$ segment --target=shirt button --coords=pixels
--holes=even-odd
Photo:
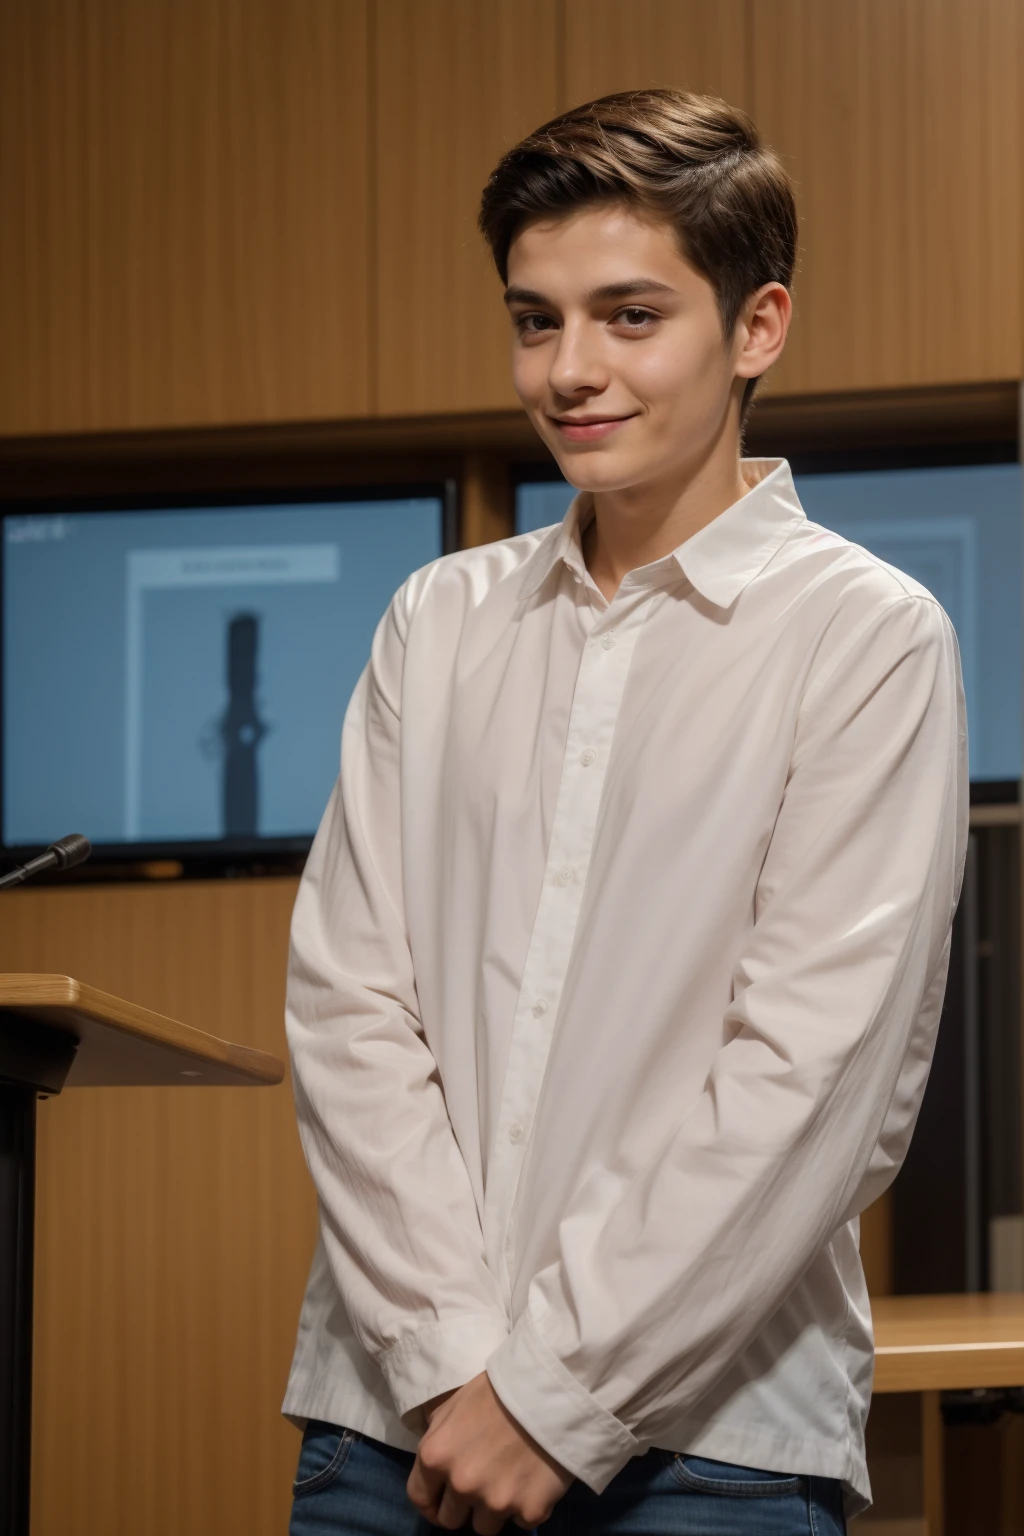
[[[510,1142],[518,1142],[522,1139],[523,1133],[523,1126],[518,1122],[513,1122],[509,1127],[508,1134]]]
[[[590,766],[595,760],[597,755],[595,750],[591,748],[587,748],[582,753],[580,757],[580,763],[585,767]]]
[[[607,631],[601,638],[601,645],[607,650],[612,649],[616,643],[616,639],[613,633]]]
[[[572,867],[568,866],[564,866],[559,871],[556,877],[557,883],[562,886],[566,886],[572,882],[574,877],[574,871]]]
[[[541,1017],[547,1010],[547,1002],[543,999],[537,999],[532,1006],[532,1012],[535,1017]]]

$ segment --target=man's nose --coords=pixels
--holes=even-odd
[[[584,392],[588,394],[601,392],[608,384],[607,370],[600,355],[600,349],[591,327],[582,324],[564,323],[560,335],[549,373],[549,385],[555,393],[568,397]]]

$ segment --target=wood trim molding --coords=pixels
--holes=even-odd
[[[972,829],[1002,826],[1020,826],[1022,818],[1020,803],[1005,803],[971,805],[969,813],[969,824]]]
[[[467,453],[464,460],[460,488],[460,544],[464,549],[511,536],[515,531],[514,510],[508,456],[477,451]]]
[[[149,492],[218,491],[461,477],[467,455],[496,454],[509,463],[543,461],[550,456],[522,410],[487,412],[139,432],[0,437],[0,497],[5,501],[70,496],[122,496]],[[986,447],[1017,444],[1020,427],[1019,383],[1010,380],[992,383],[828,394],[765,396],[756,400],[746,432],[745,452],[788,456],[939,449],[949,445]]]
[[[459,475],[466,452],[498,452],[508,457],[538,459],[547,453],[522,411],[499,411],[473,414],[359,419],[221,428],[0,438],[0,495],[5,501],[65,496],[141,493],[158,485],[162,491],[253,489],[269,485],[359,484],[385,480],[419,480]]]
[[[775,395],[769,392],[755,399],[746,434],[747,452],[785,451],[786,455],[840,451],[929,448],[950,444],[998,445],[1018,442],[1019,429],[1019,384],[1015,379],[988,383],[798,395]]]

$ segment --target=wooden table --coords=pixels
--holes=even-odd
[[[944,1536],[943,1469],[943,1424],[939,1398],[943,1390],[1024,1386],[1024,1294],[992,1294],[878,1297],[871,1300],[876,1349],[874,1393],[920,1393],[924,1536]],[[867,1534],[872,1522],[867,1520],[864,1529]]]

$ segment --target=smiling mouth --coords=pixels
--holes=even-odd
[[[603,438],[632,418],[632,416],[614,417],[564,418],[551,416],[549,419],[563,436],[573,441],[588,441]]]

